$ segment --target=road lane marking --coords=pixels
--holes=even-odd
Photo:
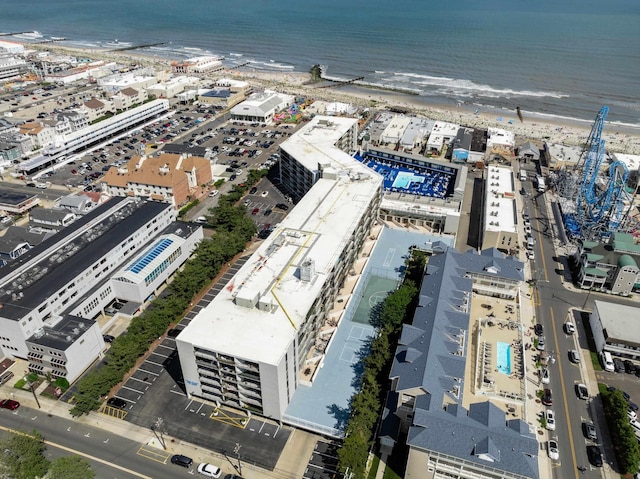
[[[95,456],[87,454],[81,451],[70,448],[48,440],[42,441],[47,445],[63,450],[70,453],[84,457],[93,461],[95,461],[107,466],[117,469],[121,471],[138,477],[144,479],[153,479],[152,477],[137,472],[118,465],[106,460],[104,460]],[[0,429],[17,434],[25,434],[25,433],[6,427],[0,425]]]
[[[567,397],[562,366],[562,361],[557,361],[559,374],[560,374],[560,383],[563,395],[563,400],[565,411],[565,416],[567,419],[567,428],[569,436],[569,440],[573,464],[577,466],[577,461],[576,457],[573,437],[571,427]],[[559,353],[560,350],[556,332],[556,327],[554,314],[552,308],[549,308],[551,317],[553,334],[556,349]],[[578,479],[578,472],[576,468],[574,471],[574,477]]]

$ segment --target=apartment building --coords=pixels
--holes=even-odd
[[[351,144],[357,120],[317,117],[288,140],[289,161],[321,164],[316,179],[305,192],[301,191],[302,199],[209,305],[198,314],[176,338],[187,394],[199,397],[280,420],[296,389],[307,357],[313,349],[333,303],[375,220],[379,206],[382,180],[379,175],[368,170],[343,151],[345,142]],[[305,144],[309,149],[298,149]],[[287,161],[285,168],[294,164]]]
[[[133,301],[146,298],[184,262],[202,236],[201,228],[191,225],[174,223],[175,211],[169,204],[132,198],[114,198],[78,219],[68,227],[23,254],[19,261],[14,261],[0,269],[0,332],[0,347],[4,356],[28,358],[30,347],[27,340],[36,345],[44,333],[66,329],[60,322],[70,315],[80,318],[93,319],[116,297]],[[92,356],[85,353],[67,357],[69,371],[84,370]],[[172,241],[161,251],[155,250],[155,239],[167,239]],[[84,349],[65,349],[67,355]],[[81,342],[82,334],[70,335]],[[122,282],[129,282],[124,292]],[[131,271],[137,276],[127,275],[125,271]],[[98,341],[99,350],[104,345]]]
[[[391,387],[379,436],[382,447],[392,448],[405,437],[409,452],[405,478],[454,477],[461,479],[537,479],[539,475],[537,460],[539,448],[538,441],[526,422],[518,418],[508,419],[505,412],[490,401],[471,402],[463,408],[466,361],[472,360],[467,357],[467,342],[472,340],[469,329],[472,292],[485,289],[477,284],[482,278],[493,277],[495,285],[506,284],[504,291],[489,291],[493,296],[511,297],[513,288],[524,280],[524,263],[506,257],[494,249],[486,250],[479,254],[472,251],[461,253],[445,247],[429,258],[421,286],[418,305],[411,324],[403,325],[390,374]]]
[[[148,197],[154,200],[168,202],[174,207],[178,207],[185,203],[192,194],[200,185],[207,184],[213,180],[210,160],[201,157],[164,153],[157,157],[134,157],[125,164],[118,168],[111,168],[102,179],[103,191],[107,194],[113,196],[141,196]]]

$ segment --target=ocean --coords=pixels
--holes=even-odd
[[[345,79],[362,78],[365,83],[410,91],[432,104],[462,104],[489,109],[534,112],[552,117],[592,120],[603,105],[610,106],[608,121],[640,126],[640,3],[635,0],[487,0],[433,1],[405,0],[324,0],[320,2],[281,0],[185,0],[83,0],[1,0],[0,5],[0,33],[38,31],[41,37],[18,35],[20,41],[35,41],[55,37],[67,38],[60,44],[108,48],[107,43],[123,45],[163,43],[145,51],[175,58],[209,54],[224,55],[227,65],[249,64],[252,68],[281,71],[309,71],[313,64],[322,64],[328,77]]]

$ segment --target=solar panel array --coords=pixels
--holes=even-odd
[[[152,247],[143,257],[127,268],[127,271],[131,271],[136,274],[140,272],[166,249],[173,243],[173,240],[166,238],[161,240]]]

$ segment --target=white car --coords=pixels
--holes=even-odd
[[[567,335],[568,334],[574,334],[575,332],[575,328],[574,324],[570,322],[566,322],[564,325],[564,329]]]
[[[526,254],[528,259],[532,261],[536,260],[535,259],[535,255],[534,251],[530,250],[527,250]]]
[[[219,194],[219,190],[214,190],[209,193],[209,197],[214,197],[218,195]]]
[[[637,418],[637,413],[634,411],[630,409],[628,409],[627,412],[628,417],[630,421],[638,419]]]
[[[559,460],[559,453],[558,444],[556,440],[552,439],[548,441],[547,446],[548,455],[550,459],[555,460]]]
[[[555,417],[553,412],[550,408],[545,411],[545,415],[546,427],[549,430],[555,430],[556,428]]]
[[[268,196],[269,192],[265,190],[265,192],[264,190],[261,194],[261,197],[265,197]]]
[[[550,382],[550,376],[549,371],[547,368],[543,368],[540,372],[541,382],[544,384],[549,384]]]
[[[198,473],[204,476],[213,478],[217,479],[221,477],[222,472],[220,468],[214,465],[207,463],[202,463],[198,466],[197,471]]]

